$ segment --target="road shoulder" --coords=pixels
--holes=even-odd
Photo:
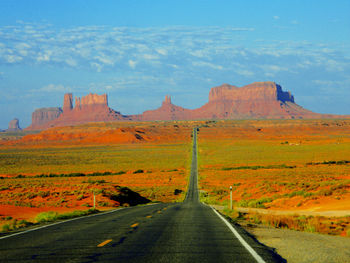
[[[350,238],[325,235],[314,233],[303,232],[285,229],[277,229],[272,227],[256,224],[248,223],[244,221],[240,221],[239,223],[245,230],[256,238],[260,242],[270,247],[275,249],[275,251],[290,263],[316,262],[323,263],[336,262],[340,263],[350,262]]]

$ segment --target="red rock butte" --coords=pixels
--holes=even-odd
[[[31,130],[37,130],[46,129],[52,127],[74,125],[92,122],[121,121],[145,121],[170,120],[222,119],[301,119],[305,118],[309,119],[322,118],[349,118],[350,116],[328,115],[315,113],[303,108],[295,103],[293,95],[289,92],[283,91],[280,85],[273,82],[256,82],[242,87],[238,87],[226,84],[212,88],[209,93],[209,102],[197,109],[188,109],[172,104],[171,97],[167,95],[161,106],[154,110],[149,110],[137,115],[123,115],[109,107],[107,94],[100,95],[94,94],[89,94],[81,98],[75,96],[75,104],[73,107],[73,93],[68,93],[64,95],[63,108],[43,108],[35,110],[32,115],[32,124],[26,129]]]

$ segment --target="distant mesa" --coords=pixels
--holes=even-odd
[[[32,114],[32,125],[30,126],[36,127],[40,129],[40,127],[45,127],[49,122],[57,119],[62,113],[63,112],[61,108],[55,107],[52,107],[48,108],[40,108],[35,110]]]
[[[100,122],[122,120],[132,120],[132,118],[121,114],[108,107],[108,99],[106,94],[100,95],[91,93],[81,98],[75,96],[75,105],[73,106],[73,93],[68,93],[64,95],[63,108],[43,108],[35,110],[32,115],[32,124],[26,130],[40,130],[60,126],[74,125],[92,122]]]
[[[289,92],[283,91],[281,86],[273,82],[257,82],[241,87],[225,84],[212,88],[209,93],[209,102],[197,109],[187,109],[173,104],[169,95],[167,95],[159,108],[146,111],[138,115],[123,115],[119,112],[112,109],[108,106],[108,99],[107,94],[100,95],[91,93],[81,98],[75,97],[75,105],[73,105],[73,93],[68,93],[64,95],[63,108],[43,108],[35,110],[32,115],[32,124],[26,129],[31,130],[37,130],[46,129],[52,127],[74,125],[92,122],[121,121],[145,121],[170,120],[222,119],[301,119],[306,118],[310,119],[321,118],[349,118],[350,116],[328,115],[315,113],[303,108],[295,103],[294,96]]]
[[[258,82],[242,87],[238,87],[226,84],[212,88],[209,93],[209,102],[197,109],[192,110],[183,108],[172,104],[169,96],[166,97],[161,107],[155,110],[145,111],[142,116],[142,120],[183,120],[206,119],[283,119],[306,118],[322,118],[322,115],[307,110],[294,103],[294,98],[290,92],[284,92],[279,84],[272,82]]]
[[[15,119],[11,120],[9,123],[8,129],[5,131],[20,131],[22,130],[19,125],[19,121],[16,117]]]

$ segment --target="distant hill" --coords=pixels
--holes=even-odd
[[[73,107],[73,96],[71,93],[65,94],[63,108],[41,108],[33,112],[32,117],[32,123],[26,130],[37,130],[46,129],[52,127],[74,125],[92,122],[117,121],[145,121],[168,120],[185,120],[208,119],[305,119],[328,118],[350,118],[350,116],[340,115],[320,114],[307,110],[295,103],[294,96],[289,92],[283,91],[281,86],[273,82],[256,82],[242,87],[238,87],[226,84],[212,88],[209,93],[209,102],[197,109],[188,109],[172,104],[170,96],[166,96],[161,106],[154,110],[149,110],[137,115],[124,115],[112,109],[108,105],[108,99],[106,94],[101,95],[91,94],[81,98],[75,98],[75,104]]]

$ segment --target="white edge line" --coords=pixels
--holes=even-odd
[[[16,233],[0,237],[0,240],[4,239],[18,235],[24,234],[30,232],[49,227],[60,224],[68,222],[86,218],[90,217],[103,215],[111,213],[120,211],[126,209],[131,208],[133,207],[122,207],[124,208],[120,208],[105,212],[101,213],[93,214],[85,216],[83,216],[75,218],[62,221],[46,225],[31,229]],[[162,204],[160,203],[154,203],[147,206],[153,205]]]
[[[233,227],[229,222],[212,207],[211,207],[212,209],[218,216],[228,227],[231,231],[237,238],[248,251],[254,258],[258,263],[266,263],[261,257],[261,256],[257,254],[255,250],[245,241],[242,237]]]

